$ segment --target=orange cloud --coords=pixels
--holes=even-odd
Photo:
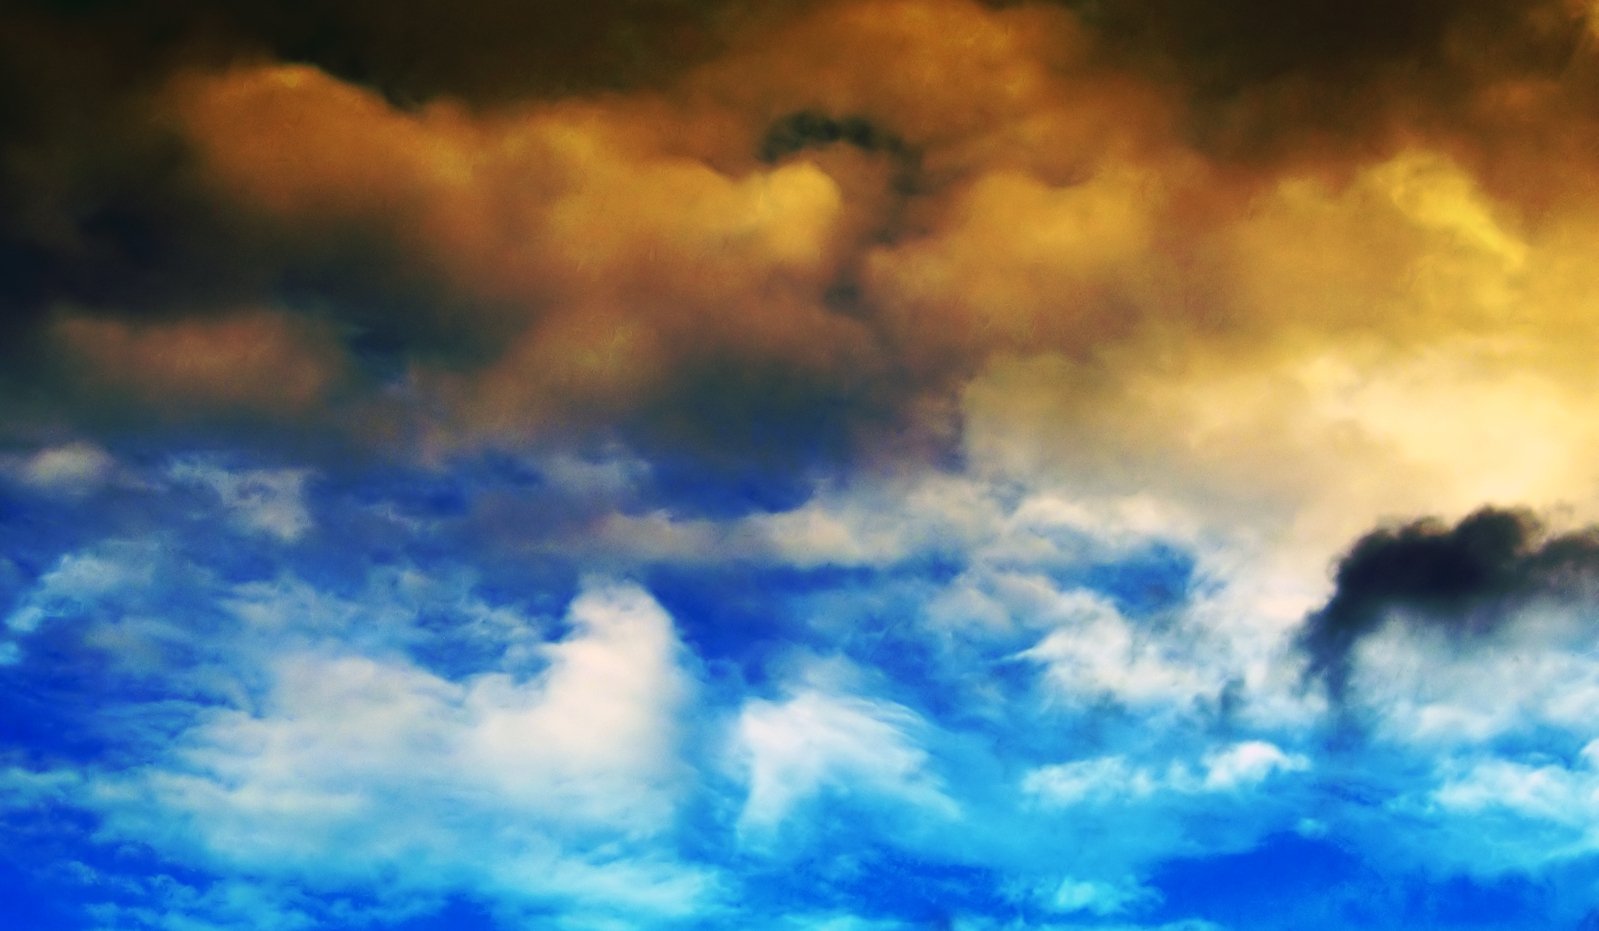
[[[1358,359],[1376,342],[1395,359],[1450,336],[1513,344],[1520,360],[1564,358],[1544,327],[1585,325],[1573,308],[1575,246],[1599,214],[1590,197],[1540,206],[1456,135],[1418,117],[1364,151],[1304,146],[1290,159],[1233,161],[1195,123],[1194,91],[1127,48],[1115,22],[1080,20],[1062,7],[1024,3],[997,9],[964,0],[861,0],[798,7],[740,34],[740,44],[652,89],[482,107],[440,97],[410,110],[312,67],[266,63],[182,74],[157,102],[190,147],[212,195],[316,249],[363,238],[382,243],[450,297],[431,308],[431,332],[479,345],[480,352],[443,358],[416,344],[398,349],[434,436],[447,443],[519,439],[582,425],[701,416],[700,436],[715,436],[718,416],[783,417],[763,396],[836,401],[841,417],[868,410],[875,429],[943,431],[964,384],[1010,359],[1058,359],[1110,393],[1171,372],[1292,365],[1310,350]],[[1448,73],[1481,84],[1447,108],[1475,120],[1545,124],[1572,99],[1562,81],[1529,73],[1509,51],[1503,61]],[[1309,89],[1346,67],[1329,59],[1240,91],[1240,107]],[[1452,43],[1481,24],[1462,19],[1415,32],[1439,69],[1460,57]],[[143,328],[104,322],[75,342],[118,346],[111,356],[149,353]],[[821,128],[761,160],[771,129],[808,112]],[[327,371],[325,347],[312,340],[307,371]],[[1515,42],[1535,47],[1544,33],[1530,26]],[[1532,153],[1511,150],[1525,173]]]

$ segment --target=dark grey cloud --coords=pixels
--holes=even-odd
[[[1489,507],[1473,513],[1452,526],[1431,518],[1373,531],[1356,542],[1337,565],[1334,593],[1323,607],[1308,617],[1297,643],[1308,659],[1307,676],[1321,681],[1334,701],[1343,701],[1347,693],[1354,651],[1360,641],[1391,622],[1425,626],[1464,640],[1489,634],[1511,619],[1517,610],[1540,600],[1567,602],[1593,596],[1599,583],[1599,527],[1551,535],[1531,512]]]
[[[549,0],[533,4],[511,0],[472,0],[447,6],[418,0],[239,0],[225,4],[196,0],[18,0],[6,19],[33,34],[55,32],[58,48],[74,54],[92,52],[94,59],[134,77],[160,72],[177,59],[216,61],[245,56],[305,63],[372,88],[401,103],[415,103],[443,94],[482,102],[634,87],[658,80],[719,50],[733,31],[752,16],[723,0]]]
[[[1095,28],[1120,61],[1160,77],[1188,98],[1193,139],[1218,156],[1252,162],[1297,159],[1357,158],[1424,137],[1450,136],[1465,152],[1503,161],[1502,147],[1526,136],[1527,127],[1514,125],[1527,115],[1482,106],[1498,89],[1547,85],[1556,91],[1539,103],[1540,121],[1557,115],[1571,126],[1591,122],[1595,76],[1579,62],[1593,38],[1585,9],[1564,0],[1310,0],[1293,3],[1247,0],[1199,3],[1188,0],[1065,0],[1067,4]]]
[[[869,153],[881,153],[896,159],[913,158],[912,150],[900,136],[862,116],[854,115],[837,117],[806,109],[789,115],[774,122],[761,142],[759,155],[762,161],[769,163],[808,149],[825,147],[837,143],[847,144]]]

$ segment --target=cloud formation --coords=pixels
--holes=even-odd
[[[1323,682],[1334,700],[1342,701],[1348,688],[1353,656],[1360,641],[1390,622],[1437,629],[1456,641],[1482,637],[1541,604],[1577,604],[1593,596],[1599,571],[1599,539],[1592,530],[1549,534],[1530,513],[1489,508],[1475,512],[1452,526],[1430,519],[1373,531],[1356,542],[1338,564],[1334,591],[1326,605],[1308,617],[1298,642],[1308,658],[1307,675]]]
[[[10,401],[30,418],[85,417],[114,397],[126,412],[333,420],[379,443],[421,437],[441,447],[609,432],[682,450],[854,456],[864,450],[950,448],[961,387],[1004,355],[1057,356],[1119,385],[1164,352],[1206,361],[1275,358],[1302,333],[1413,339],[1458,326],[1527,336],[1565,312],[1566,239],[1593,217],[1587,204],[1516,187],[1492,164],[1532,165],[1533,151],[1475,153],[1458,142],[1491,97],[1530,120],[1581,128],[1587,14],[1553,2],[1469,10],[1442,2],[1281,13],[1241,1],[1196,12],[1156,2],[1088,7],[879,1],[792,5],[758,18],[714,6],[627,8],[622,34],[607,4],[523,13],[485,2],[444,27],[419,10],[396,11],[388,31],[372,31],[361,3],[331,6],[320,21],[345,58],[303,44],[312,24],[245,6],[207,26],[178,17],[173,47],[109,55],[140,78],[121,85],[84,73],[125,157],[117,166],[46,159],[53,149],[85,150],[81,130],[45,109],[9,149],[7,186],[30,205],[12,222],[11,345],[40,349],[26,368],[53,380],[67,405]],[[65,51],[96,54],[81,36],[109,12],[72,19],[33,8],[20,17]],[[1331,120],[1323,99],[1361,100],[1350,79],[1382,98],[1386,134]],[[555,33],[572,39],[571,51],[541,59],[570,80],[508,64],[504,35],[546,46]],[[603,92],[583,80],[627,33],[640,69]],[[1471,313],[1495,288],[1516,290],[1533,327]],[[1262,160],[1232,144],[1270,124],[1293,157]],[[1435,79],[1406,92],[1398,78],[1409,67]],[[1543,52],[1559,46],[1568,65],[1549,72]],[[1552,177],[1576,185],[1583,159]],[[1432,302],[1444,316],[1396,312]],[[1492,50],[1470,66],[1463,48]]]

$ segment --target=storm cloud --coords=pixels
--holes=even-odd
[[[4,406],[17,436],[156,422],[203,427],[246,420],[431,450],[617,440],[674,455],[843,462],[958,454],[971,384],[1013,358],[1059,359],[1074,372],[1054,393],[1119,393],[1167,363],[1182,372],[1277,365],[1308,338],[1341,344],[1374,332],[1402,349],[1448,333],[1499,341],[1568,382],[1579,368],[1546,333],[1587,325],[1575,310],[1582,245],[1599,209],[1580,196],[1593,182],[1592,45],[1586,10],[1559,3],[1469,5],[1430,0],[1393,4],[981,4],[956,0],[783,3],[757,15],[720,3],[474,3],[453,12],[350,1],[304,10],[257,4],[22,4],[8,11],[0,167]],[[263,390],[274,370],[291,372],[287,392]],[[229,387],[206,373],[241,372]]]
[[[1538,603],[1569,604],[1592,598],[1599,586],[1599,528],[1551,534],[1531,512],[1486,508],[1465,517],[1452,526],[1436,520],[1421,520],[1372,532],[1358,540],[1340,560],[1334,578],[1335,590],[1325,605],[1308,617],[1297,642],[1308,660],[1307,676],[1323,681],[1332,699],[1342,701],[1347,693],[1355,649],[1361,641],[1391,622],[1432,628],[1459,642],[1488,634]]]

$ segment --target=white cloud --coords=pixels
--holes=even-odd
[[[1023,779],[1022,788],[1025,793],[1053,806],[1067,806],[1090,800],[1110,798],[1137,799],[1152,795],[1165,786],[1166,779],[1147,768],[1135,766],[1122,756],[1108,756],[1040,767],[1031,771]]]
[[[1002,565],[1055,566],[1093,560],[1109,561],[1135,551],[1140,546],[1158,540],[1190,540],[1195,534],[1194,517],[1147,493],[1101,499],[1069,497],[1063,489],[1044,484],[1032,488],[1006,516],[1003,525],[979,552],[983,562]]]
[[[562,544],[591,554],[695,563],[733,559],[810,568],[824,566],[885,567],[930,554],[967,553],[999,528],[1002,508],[989,488],[960,476],[939,473],[886,482],[865,481],[849,488],[820,490],[803,504],[787,511],[754,513],[726,522],[679,515],[665,508],[636,514],[611,513],[585,528],[581,537]]]
[[[1257,785],[1274,774],[1309,770],[1309,759],[1299,754],[1287,754],[1275,745],[1264,741],[1252,740],[1239,743],[1207,755],[1204,760],[1205,770],[1204,785],[1207,789],[1221,791]]]
[[[928,754],[918,746],[912,735],[923,724],[912,711],[893,703],[806,689],[781,702],[755,700],[746,704],[737,721],[735,741],[748,767],[749,791],[739,822],[744,831],[771,829],[783,821],[798,804],[830,788],[864,791],[947,815],[955,813],[954,803],[944,794],[930,770]]]
[[[534,688],[502,674],[475,679],[463,705],[476,724],[463,749],[466,764],[491,775],[501,793],[567,816],[577,814],[646,827],[666,816],[669,785],[677,775],[674,753],[678,731],[676,716],[690,695],[691,681],[678,664],[679,644],[670,618],[645,592],[633,586],[593,586],[572,604],[569,614],[577,635],[547,648],[549,666]]]
[[[116,460],[102,448],[89,443],[76,442],[42,449],[25,458],[11,464],[10,470],[24,484],[37,490],[53,494],[68,495],[84,494],[104,484],[116,468]]]
[[[1177,639],[1152,630],[1138,630],[1106,600],[1083,592],[1071,592],[1058,596],[1052,608],[1061,615],[1061,625],[1020,656],[1044,664],[1048,679],[1066,695],[1086,701],[1105,696],[1136,707],[1185,707],[1204,696],[1214,694],[1228,678],[1226,671],[1213,669],[1193,657],[1180,657]]]
[[[271,688],[256,711],[213,709],[180,739],[170,759],[129,776],[104,779],[97,801],[110,835],[148,843],[225,868],[283,877],[308,876],[336,886],[384,881],[403,890],[469,889],[513,901],[567,901],[604,910],[678,913],[711,892],[710,874],[678,862],[657,841],[674,816],[685,776],[678,759],[679,718],[692,692],[670,617],[636,586],[595,582],[569,606],[571,635],[545,649],[546,668],[530,679],[492,671],[453,682],[397,657],[380,658],[324,652],[296,652],[273,661]]]
[[[1355,831],[1375,863],[1391,858],[1402,869],[1417,869],[1490,878],[1518,875],[1553,877],[1583,875],[1591,888],[1592,866],[1599,854],[1599,741],[1594,741],[1567,760],[1544,754],[1509,758],[1473,749],[1432,763],[1432,781],[1423,777],[1404,786],[1379,809],[1345,811],[1344,834]],[[1408,829],[1398,834],[1391,829],[1394,819],[1401,819]]]
[[[1351,694],[1376,713],[1383,736],[1407,744],[1431,748],[1474,745],[1505,735],[1549,726],[1579,737],[1592,734],[1594,702],[1599,701],[1599,658],[1592,653],[1589,613],[1557,606],[1530,605],[1492,634],[1462,638],[1422,625],[1391,624],[1361,641],[1355,652]]]
[[[1056,888],[1048,903],[1054,910],[1068,914],[1083,913],[1103,917],[1125,914],[1133,909],[1156,902],[1159,897],[1155,892],[1130,880],[1117,883],[1073,878],[1066,878]]]
[[[1599,850],[1599,831],[1592,827],[1599,819],[1599,740],[1593,740],[1583,747],[1570,766],[1547,761],[1538,765],[1498,758],[1482,759],[1463,767],[1457,766],[1431,797],[1447,810],[1473,812],[1496,809],[1511,812],[1529,819],[1564,825],[1586,833],[1584,844]]]
[[[185,459],[173,463],[168,472],[169,477],[179,483],[199,485],[214,493],[237,526],[246,531],[266,535],[287,543],[298,541],[314,524],[305,500],[305,486],[312,473],[307,469],[257,469],[231,470],[201,459]]]
[[[82,613],[101,602],[124,594],[130,589],[142,589],[150,585],[156,560],[150,544],[125,541],[111,541],[101,545],[62,556],[53,569],[43,574],[6,620],[6,627],[20,633],[32,632],[48,620]]]
[[[1287,754],[1275,745],[1258,739],[1222,746],[1203,754],[1198,768],[1180,759],[1169,760],[1163,765],[1138,765],[1121,755],[1111,755],[1039,767],[1028,772],[1021,783],[1023,792],[1052,807],[1065,807],[1079,804],[1139,800],[1165,793],[1192,795],[1232,792],[1255,787],[1277,774],[1299,772],[1310,769],[1310,759],[1298,754]]]

